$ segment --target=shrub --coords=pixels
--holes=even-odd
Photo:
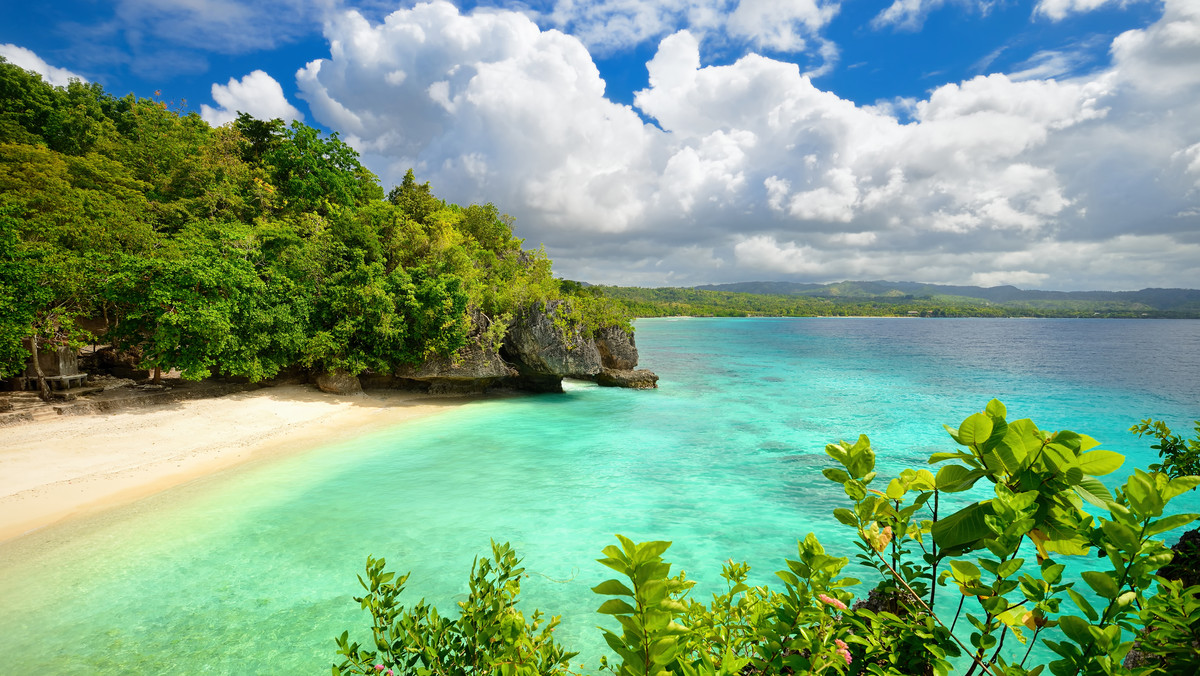
[[[1136,470],[1114,494],[1096,478],[1117,471],[1125,457],[1099,448],[1095,439],[1072,431],[1044,432],[1028,419],[1009,422],[1004,404],[995,400],[948,432],[960,448],[930,456],[938,471],[906,469],[885,484],[875,471],[875,455],[868,438],[828,445],[825,452],[841,466],[824,469],[825,477],[841,485],[851,504],[833,511],[834,517],[856,533],[857,561],[881,579],[867,599],[848,608],[857,579],[841,576],[849,558],[831,556],[811,532],[798,543],[798,556],[777,573],[783,590],[747,586],[749,565],[727,562],[721,572],[729,587],[707,604],[687,597],[694,584],[662,558],[670,542],[634,542],[620,535],[599,562],[619,574],[592,589],[607,598],[597,611],[616,620],[618,627],[602,631],[615,656],[601,659],[600,668],[619,676],[751,676],[759,674],[949,674],[959,662],[967,675],[1039,676],[1047,667],[1054,676],[1130,673],[1123,663],[1140,631],[1142,662],[1136,674],[1180,673],[1179,665],[1200,666],[1200,589],[1154,576],[1173,554],[1157,537],[1194,520],[1199,514],[1166,514],[1168,501],[1200,484],[1200,477]],[[375,663],[403,674],[564,674],[571,656],[549,637],[557,618],[539,632],[542,616],[535,611],[531,625],[514,609],[520,571],[510,547],[492,544],[496,567],[486,558],[473,567],[471,594],[458,621],[441,618],[423,602],[407,613],[394,602],[408,576],[393,584],[380,559],[368,558],[368,595],[358,600],[372,613],[378,656],[338,637],[339,653],[348,659],[333,673],[369,673]],[[948,511],[942,498],[974,488],[981,480],[991,484],[990,496]],[[1096,550],[1107,569],[1082,571],[1078,579],[1065,579],[1067,557],[1087,556]],[[1026,665],[1038,639],[1058,657],[1048,664]],[[947,626],[938,602],[957,608]],[[1026,649],[1003,649],[1010,637]]]

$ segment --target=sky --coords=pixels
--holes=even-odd
[[[411,167],[444,200],[493,204],[516,219],[514,229],[530,248],[544,243],[559,276],[596,283],[661,286],[768,280],[811,282],[885,280],[1067,290],[1200,287],[1200,0],[542,0],[469,3],[356,0],[64,0],[47,3],[5,1],[0,55],[61,85],[73,77],[101,83],[113,95],[156,96],[221,125],[241,112],[300,121],[341,135],[388,189]]]

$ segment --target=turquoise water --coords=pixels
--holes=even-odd
[[[201,480],[92,519],[44,530],[0,547],[0,672],[18,674],[327,673],[334,656],[332,637],[366,619],[351,598],[367,553],[386,557],[392,568],[411,572],[411,602],[423,596],[448,608],[464,594],[472,557],[488,552],[489,537],[514,543],[532,574],[524,585],[525,604],[565,616],[559,640],[594,657],[601,645],[590,587],[608,576],[594,560],[617,531],[637,539],[672,539],[669,558],[700,582],[701,597],[715,589],[722,560],[747,559],[765,583],[806,532],[813,531],[832,549],[850,554],[847,533],[828,514],[845,500],[840,488],[821,478],[826,442],[870,434],[884,474],[923,464],[931,450],[950,448],[941,423],[956,424],[996,395],[1007,403],[1011,417],[1031,417],[1045,429],[1069,428],[1090,434],[1143,466],[1155,459],[1146,442],[1125,432],[1138,418],[1154,416],[1185,432],[1200,414],[1200,321],[786,319],[693,319],[639,321],[637,338],[643,364],[661,375],[660,389],[643,393],[570,384],[567,394],[484,400],[417,423]],[[1200,496],[1189,492],[1176,507],[1200,512]]]

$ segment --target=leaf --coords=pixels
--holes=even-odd
[[[1092,476],[1101,476],[1109,474],[1118,469],[1124,462],[1125,458],[1122,454],[1105,450],[1094,450],[1082,454],[1077,460],[1078,465],[1085,474]]]
[[[843,483],[850,480],[849,474],[843,470],[838,468],[827,468],[822,470],[822,474],[828,479],[836,483]]]
[[[985,408],[985,412],[991,417],[1003,420],[1007,415],[1007,411],[1005,405],[997,399],[992,399]]]
[[[1103,508],[1107,508],[1113,501],[1113,497],[1106,486],[1097,479],[1090,477],[1085,477],[1072,487],[1075,493],[1092,505]]]
[[[1200,476],[1186,476],[1174,478],[1170,481],[1162,494],[1163,501],[1169,500],[1179,495],[1200,485]]]
[[[1077,616],[1066,615],[1059,618],[1059,626],[1067,637],[1079,645],[1090,645],[1092,641],[1092,637],[1088,629],[1090,626],[1084,619]]]
[[[962,445],[969,446],[984,442],[991,436],[994,426],[992,419],[983,413],[975,413],[968,417],[959,427],[956,440]]]
[[[960,465],[946,465],[939,470],[935,479],[935,484],[938,489],[947,492],[958,492],[967,490],[973,486],[976,481],[987,474],[982,470],[972,470]]]
[[[1200,514],[1189,513],[1169,516],[1153,522],[1148,525],[1145,536],[1150,537],[1160,534],[1187,524],[1200,517]]]
[[[955,459],[970,460],[975,457],[971,454],[960,452],[934,452],[930,457],[927,464],[934,464],[948,460]]]
[[[597,594],[608,595],[615,595],[634,596],[634,592],[629,589],[626,585],[615,579],[609,579],[592,588],[592,591]]]
[[[931,532],[934,540],[940,548],[947,549],[956,548],[976,542],[982,538],[991,536],[991,532],[984,521],[984,517],[993,513],[991,501],[974,503],[951,515],[932,523]]]
[[[858,522],[852,511],[846,508],[835,508],[833,514],[838,521],[849,526],[857,526]]]
[[[1099,619],[1099,615],[1087,600],[1078,592],[1073,589],[1069,588],[1066,591],[1071,599],[1090,620],[1095,621]]]
[[[981,572],[979,568],[968,561],[956,560],[952,560],[950,564],[953,576],[958,581],[965,583],[979,580],[981,576]]]
[[[1101,525],[1101,529],[1107,539],[1121,550],[1127,553],[1136,553],[1140,546],[1138,535],[1128,526],[1117,521],[1104,521]]]
[[[1106,573],[1098,571],[1083,571],[1080,575],[1094,591],[1102,597],[1108,599],[1115,599],[1119,592],[1116,584],[1111,577]]]
[[[636,611],[630,604],[620,599],[610,599],[601,605],[596,612],[603,614],[617,615],[620,614],[632,614]]]

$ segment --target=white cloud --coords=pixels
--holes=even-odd
[[[891,26],[907,30],[916,30],[921,27],[928,13],[941,7],[945,4],[945,0],[893,0],[892,4],[879,13],[872,21],[872,26],[876,28]]]
[[[1089,12],[1106,6],[1115,5],[1124,6],[1130,0],[1039,0],[1034,10],[1034,15],[1043,15],[1054,21],[1059,21],[1072,14]]]
[[[836,47],[819,35],[840,9],[840,0],[790,0],[783,2],[772,0],[557,0],[548,12],[536,16],[545,24],[554,26],[579,38],[593,53],[604,54],[656,40],[682,29],[688,30],[695,35],[720,41],[731,40],[747,44],[759,49],[796,53],[807,50],[810,42],[816,41],[816,53],[826,62],[836,57]]]
[[[66,69],[51,66],[31,50],[10,43],[0,44],[0,53],[8,62],[30,71],[40,74],[46,82],[54,86],[65,87],[71,79],[78,79],[87,83],[86,79]]]
[[[561,274],[597,282],[679,284],[763,277],[765,272],[809,279],[902,278],[934,282],[1007,281],[1063,287],[1200,286],[1200,272],[1186,257],[1198,252],[1200,120],[1200,20],[1194,3],[1168,0],[1162,21],[1114,40],[1111,67],[1092,75],[1049,81],[1037,73],[993,74],[935,88],[925,100],[903,102],[903,122],[889,106],[860,106],[817,88],[796,64],[751,54],[725,66],[701,65],[701,35],[683,30],[665,37],[648,65],[649,86],[635,95],[635,106],[655,124],[645,124],[631,108],[610,102],[590,54],[578,38],[539,27],[522,14],[492,10],[463,14],[446,2],[419,4],[374,23],[355,12],[343,12],[327,24],[330,58],[312,62],[296,75],[315,118],[341,132],[385,181],[397,182],[409,166],[453,201],[490,201],[517,217],[519,235],[546,244]]]
[[[1025,80],[1055,78],[1070,74],[1085,61],[1084,55],[1074,52],[1055,50],[1044,50],[1036,53],[1032,56],[1016,66],[1019,70],[1007,74],[1011,80]]]
[[[831,21],[841,5],[835,3],[821,3],[816,0],[793,0],[789,2],[779,2],[775,0],[740,0],[737,7],[727,18],[726,29],[731,35],[746,38],[756,47],[786,52],[800,52],[806,47],[805,35],[815,35]]]
[[[255,70],[239,80],[232,77],[226,85],[214,83],[211,88],[213,100],[219,105],[215,108],[206,104],[201,105],[201,117],[211,125],[217,126],[233,121],[239,112],[247,113],[256,118],[266,120],[281,118],[286,122],[305,119],[302,113],[287,101],[280,84],[268,74],[261,70]]]

